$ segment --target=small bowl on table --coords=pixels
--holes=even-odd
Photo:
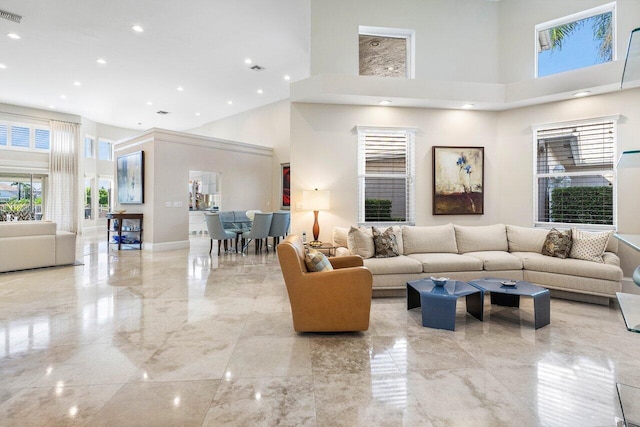
[[[444,277],[436,278],[434,277],[430,277],[430,279],[434,284],[434,285],[438,287],[444,287],[449,279],[450,278]]]

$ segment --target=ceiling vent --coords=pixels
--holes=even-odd
[[[0,11],[0,17],[17,23],[20,23],[22,16],[5,11],[1,10]]]
[[[161,115],[165,115],[169,114],[169,112],[161,110],[156,112],[158,113],[157,114]]]
[[[265,68],[261,66],[257,65],[255,65],[249,68],[252,70],[257,71],[261,71],[265,70]]]

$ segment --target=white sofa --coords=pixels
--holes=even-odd
[[[549,230],[499,224],[487,226],[461,226],[448,224],[428,227],[412,226],[393,227],[401,256],[388,258],[366,258],[363,263],[373,273],[373,288],[375,296],[395,295],[406,291],[406,282],[430,276],[443,276],[465,281],[485,277],[493,277],[528,281],[552,290],[553,296],[607,305],[621,289],[622,272],[617,252],[617,239],[610,238],[601,263],[568,258],[564,259],[542,255],[541,251]],[[347,238],[348,228],[335,227],[333,234],[333,244],[338,247],[337,255],[353,254],[348,249]]]
[[[43,221],[19,221],[15,222],[0,222],[0,272],[12,271],[42,267],[73,264],[76,256],[76,234],[69,232],[57,231],[56,223]]]

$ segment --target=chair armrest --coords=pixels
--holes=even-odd
[[[372,273],[365,267],[362,266],[358,267],[348,267],[330,271],[304,274],[302,278],[302,290],[306,293],[307,291],[312,292],[318,297],[324,295],[329,296],[335,305],[335,295],[341,295],[348,294],[356,299],[363,296],[371,299],[372,287]]]
[[[331,264],[334,269],[340,269],[352,267],[356,267],[363,266],[363,260],[360,256],[354,255],[353,256],[349,255],[351,256],[333,257],[328,258]]]

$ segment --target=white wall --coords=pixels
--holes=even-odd
[[[273,157],[271,183],[272,187],[271,191],[272,195],[268,211],[280,210],[280,164],[290,162],[290,103],[287,99],[206,124],[188,131],[190,133],[228,140],[269,147],[273,148]]]
[[[357,134],[355,130],[356,125],[417,127],[416,141],[416,225],[444,224],[450,222],[473,225],[499,223],[500,213],[496,207],[499,202],[499,165],[496,160],[497,152],[497,113],[453,110],[355,106],[293,103],[291,111],[292,232],[299,234],[305,231],[310,235],[313,218],[312,212],[295,210],[296,203],[301,203],[302,191],[315,188],[331,191],[331,211],[320,213],[320,240],[331,240],[331,232],[334,226],[348,226],[356,223],[358,218],[357,203],[358,186],[357,179]],[[432,216],[432,154],[431,147],[435,145],[440,146],[485,146],[485,215]]]
[[[389,27],[415,30],[416,62],[416,79],[423,79],[477,82],[499,82],[498,50],[499,12],[500,3],[496,2],[472,0],[347,0],[311,0],[311,75],[326,74],[341,74],[358,75],[358,36],[359,26]]]
[[[189,134],[156,129],[151,130],[116,145],[117,156],[143,149],[145,157],[144,205],[118,205],[117,208],[126,209],[130,212],[144,212],[144,237],[145,247],[155,250],[171,249],[188,246],[189,220],[189,170],[221,172],[222,210],[238,210],[259,209],[265,211],[270,210],[272,190],[270,179],[264,179],[272,176],[272,152],[271,148],[215,139]],[[182,206],[175,206],[177,201]],[[168,201],[172,206],[166,207]]]

